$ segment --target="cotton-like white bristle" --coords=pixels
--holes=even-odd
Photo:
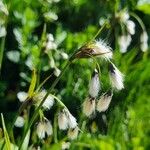
[[[75,117],[68,111],[68,122],[69,128],[75,128],[77,126],[77,122]]]
[[[61,110],[63,111],[59,113],[58,118],[58,125],[60,130],[66,130],[68,127],[68,118],[64,110]]]
[[[44,139],[47,133],[48,136],[52,135],[53,131],[52,126],[50,122],[50,121],[45,118],[43,119],[45,120],[43,120],[38,123],[36,132],[38,136],[40,139]]]
[[[89,117],[93,114],[95,113],[95,99],[91,98],[88,98],[84,101],[83,106],[83,113],[88,117]]]
[[[101,112],[105,112],[108,108],[110,104],[112,98],[112,94],[104,93],[100,98],[98,101],[97,105],[96,109],[97,107],[97,111]]]
[[[78,136],[79,128],[77,127],[73,128],[75,129],[70,129],[68,130],[68,134],[67,134],[69,139],[74,140],[75,138],[76,140]]]
[[[112,87],[118,90],[120,90],[124,88],[124,83],[123,85],[124,77],[124,76],[118,69],[114,64],[110,64],[110,80]]]
[[[28,97],[28,93],[24,92],[25,91],[21,91],[17,93],[17,98],[18,98],[20,102],[24,102],[27,98]]]
[[[45,138],[45,123],[43,122],[39,122],[37,126],[37,128],[36,132],[39,138],[41,139]]]
[[[20,128],[24,126],[25,121],[23,117],[22,116],[18,116],[15,122],[15,126]]]
[[[92,77],[89,84],[89,94],[91,97],[96,98],[98,95],[100,88],[99,74],[98,74],[97,70],[95,70],[92,75]]]
[[[94,48],[95,55],[96,53],[98,56],[98,53],[100,57],[107,59],[111,59],[113,55],[112,50],[112,48],[106,44],[103,40],[100,39],[99,41],[96,41]]]

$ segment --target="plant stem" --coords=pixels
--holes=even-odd
[[[0,72],[1,74],[2,63],[4,50],[5,42],[5,37],[3,37],[1,41],[0,54]]]
[[[21,147],[23,143],[27,133],[28,133],[28,131],[34,122],[37,117],[39,113],[38,112],[42,106],[48,96],[52,91],[62,76],[66,70],[72,62],[73,61],[70,61],[74,55],[72,55],[68,61],[66,65],[59,76],[57,77],[49,89],[47,93],[37,108],[34,113],[29,123],[27,128],[26,129],[20,144],[19,147],[19,149],[17,150],[21,150]]]

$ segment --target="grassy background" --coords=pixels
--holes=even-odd
[[[121,0],[112,1],[90,0],[60,0],[58,3],[53,0],[3,0],[7,6],[10,14],[4,18],[1,15],[0,20],[5,19],[7,32],[5,39],[2,67],[0,77],[0,110],[4,115],[8,129],[10,128],[10,123],[18,110],[20,104],[16,96],[19,91],[27,91],[30,85],[32,69],[36,67],[40,83],[46,77],[54,72],[57,68],[62,69],[66,61],[63,57],[62,53],[70,54],[86,42],[93,38],[100,27],[99,22],[101,18],[106,20],[111,24],[97,37],[106,39],[114,49],[114,62],[125,75],[125,89],[120,92],[115,93],[109,109],[105,114],[99,114],[94,118],[88,120],[82,116],[81,111],[82,104],[88,92],[87,87],[90,77],[95,65],[91,60],[82,59],[74,62],[66,72],[55,89],[55,93],[59,96],[77,118],[84,132],[79,135],[78,139],[72,142],[71,149],[100,149],[104,150],[121,149],[127,149],[142,150],[150,148],[150,98],[150,71],[149,50],[145,53],[141,52],[139,45],[139,36],[142,31],[137,21],[132,18],[136,24],[136,33],[132,38],[132,42],[127,53],[121,54],[117,45],[118,31],[119,27],[112,24],[116,21],[112,19],[116,11],[126,8],[131,12],[136,13],[144,22],[149,36],[150,34],[150,15],[149,8],[150,4],[144,2],[140,7],[137,0],[130,0],[125,1]],[[46,26],[46,33],[52,33],[57,44],[57,50],[53,50],[46,53],[42,46],[43,39],[41,37],[43,30],[45,24]],[[108,82],[107,63],[98,59],[102,73],[101,75],[102,89],[101,93],[109,87]],[[52,146],[46,141],[42,149],[60,149],[60,143],[54,144],[52,140]],[[53,74],[44,87],[46,90],[57,76]],[[42,144],[35,137],[34,132],[29,144]],[[53,115],[56,108],[54,108],[46,114],[47,118],[53,120]],[[21,136],[19,133],[24,131],[15,128],[17,138],[18,143]],[[57,135],[60,141],[66,134],[62,132]],[[102,115],[107,116],[107,125],[103,122]],[[27,66],[27,60],[31,60],[32,67]],[[1,46],[4,38],[0,38]],[[86,121],[87,125],[83,126]]]

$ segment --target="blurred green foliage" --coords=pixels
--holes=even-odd
[[[32,70],[36,68],[38,77],[37,86],[48,76],[52,73],[52,76],[45,85],[44,88],[47,89],[52,83],[64,66],[69,55],[85,43],[93,38],[100,27],[100,20],[103,19],[110,23],[102,33],[98,36],[109,41],[114,50],[114,58],[115,62],[119,68],[125,75],[125,89],[120,92],[114,94],[113,100],[109,109],[105,114],[107,118],[107,124],[103,124],[102,114],[99,114],[99,118],[94,118],[88,121],[83,117],[81,117],[80,123],[83,133],[79,135],[78,139],[71,143],[71,149],[77,149],[110,150],[117,149],[150,150],[150,100],[150,60],[149,62],[150,55],[149,51],[144,53],[140,51],[137,37],[141,33],[141,29],[136,21],[136,34],[132,37],[133,41],[127,53],[121,54],[117,45],[115,32],[116,26],[110,26],[113,21],[112,19],[116,11],[120,11],[127,8],[129,12],[134,12],[142,19],[146,27],[149,36],[150,34],[150,4],[148,1],[136,0],[88,0],[31,0],[3,0],[3,3],[7,5],[9,15],[4,18],[0,14],[0,21],[5,19],[5,25],[7,33],[6,37],[1,37],[0,38],[2,62],[2,66],[0,76],[0,110],[4,115],[6,125],[9,130],[11,124],[9,124],[17,112],[20,105],[16,96],[19,91],[28,91],[31,80]],[[78,119],[82,116],[81,112],[82,104],[88,92],[87,87],[91,74],[96,64],[91,60],[82,59],[74,62],[67,70],[65,74],[61,79],[55,90],[56,95],[61,98],[69,109]],[[101,93],[109,87],[108,82],[107,63],[100,60],[98,61],[101,67],[101,75],[102,89]],[[51,50],[46,50],[47,34],[52,33],[54,40],[55,48]],[[60,149],[62,140],[58,143],[50,145],[46,141],[42,149]],[[30,141],[30,145],[40,143],[37,140],[36,142],[34,132]],[[53,108],[47,115],[48,118],[52,118],[55,111]],[[92,132],[92,123],[96,122],[96,132]],[[58,139],[61,138],[64,133],[58,133]],[[4,142],[0,134],[0,145]],[[84,126],[86,120],[88,125]],[[15,129],[17,134],[20,132]],[[2,43],[5,38],[5,44]],[[18,142],[21,136],[19,134]],[[109,33],[110,29],[113,32]]]

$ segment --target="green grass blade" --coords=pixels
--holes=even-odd
[[[3,128],[5,141],[6,147],[7,150],[11,150],[11,145],[8,133],[6,129],[5,123],[4,120],[3,114],[1,113],[2,126]]]

